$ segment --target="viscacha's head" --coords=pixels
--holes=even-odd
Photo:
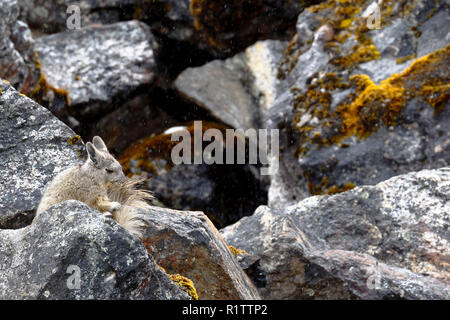
[[[86,147],[89,157],[87,161],[87,164],[92,171],[92,174],[104,184],[126,182],[126,177],[123,172],[122,167],[118,161],[110,154],[103,140],[99,136],[95,136],[91,142],[86,142]]]

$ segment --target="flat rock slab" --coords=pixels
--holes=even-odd
[[[70,128],[53,116],[49,111],[32,100],[22,95],[7,83],[0,81],[0,129],[1,133],[0,140],[0,182],[3,190],[0,195],[0,228],[19,228],[29,224],[39,203],[46,184],[58,173],[69,166],[79,163],[83,148],[81,141]]]
[[[158,263],[169,273],[178,273],[192,280],[200,299],[241,300],[249,300],[260,299],[258,292],[251,281],[243,271],[217,230],[208,218],[201,212],[179,211],[155,207],[144,214],[149,224],[144,236],[144,242],[148,250]]]
[[[38,38],[35,46],[38,53],[43,73],[47,79],[48,83],[57,88],[67,90],[71,108],[66,111],[76,117],[97,116],[114,109],[121,105],[136,89],[143,85],[150,84],[154,78],[156,69],[155,52],[158,46],[148,26],[138,21],[127,21],[104,26],[88,27],[64,32]]]
[[[0,230],[0,299],[170,299],[189,299],[188,295],[183,291],[157,266],[140,241],[128,233],[113,220],[104,216],[80,202],[70,200],[59,204],[40,214],[30,226],[17,230]]]

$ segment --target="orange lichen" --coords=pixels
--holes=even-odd
[[[159,159],[163,159],[166,160],[166,169],[169,170],[173,165],[171,158],[171,152],[173,147],[179,143],[178,141],[171,141],[171,134],[162,134],[158,135],[154,135],[138,140],[127,148],[119,157],[119,161],[123,167],[125,174],[131,174],[130,169],[131,160],[136,162],[139,169],[145,172],[155,173],[156,169],[152,161]],[[202,123],[202,134],[207,130],[211,128],[219,129],[225,135],[226,126],[220,124],[204,121]],[[191,134],[192,149],[193,147],[194,126],[192,121],[186,125],[187,131]],[[195,153],[191,152],[192,156]]]

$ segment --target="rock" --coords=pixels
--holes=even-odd
[[[190,0],[190,10],[191,14],[194,18],[194,24],[196,31],[200,37],[200,43],[217,56],[226,56],[240,51],[259,40],[266,39],[276,39],[281,40],[285,39],[287,35],[291,34],[297,16],[305,7],[317,1],[279,1],[269,0],[257,1],[253,0],[237,1]]]
[[[112,219],[107,218],[82,203],[71,200],[59,204],[40,214],[30,226],[17,230],[0,230],[0,299],[7,299],[165,299],[189,299],[188,295],[183,291],[157,266],[140,241],[129,234]],[[79,274],[79,283],[76,279]]]
[[[72,24],[76,20],[72,18],[79,13],[79,18],[80,27],[86,27],[93,24],[107,24],[119,22],[129,9],[131,7],[140,5],[144,0],[104,0],[100,1],[94,0],[61,0],[55,1],[33,0],[20,1],[20,17],[29,24],[32,28],[40,33],[56,33],[68,30],[70,28],[74,28],[77,26]],[[127,20],[131,20],[133,16],[127,16]]]
[[[252,216],[243,218],[237,223],[221,230],[223,237],[228,243],[257,257],[251,265],[243,264],[264,299],[382,299],[393,298],[416,299],[450,299],[450,271],[448,267],[450,235],[448,229],[449,224],[450,168],[434,170],[425,170],[394,177],[375,186],[362,186],[340,194],[310,197],[280,211],[261,205]]]
[[[449,30],[448,26],[449,6],[445,1],[422,0],[410,4],[404,8],[397,2],[390,5],[384,2],[380,8],[382,20],[378,28],[369,29],[368,7],[374,1],[348,1],[340,3],[327,1],[303,11],[298,17],[297,34],[287,47],[279,68],[278,94],[266,118],[266,125],[270,128],[280,128],[280,170],[272,179],[269,194],[269,206],[281,208],[312,195],[341,192],[359,185],[372,185],[396,175],[418,170],[437,168],[448,165],[450,160],[448,92],[450,48],[448,44]]]
[[[38,33],[53,33],[67,30],[69,21],[75,12],[67,9],[75,5],[79,13],[81,27],[85,27],[95,24],[107,24],[134,19],[140,20],[149,25],[154,33],[164,38],[190,44],[217,57],[229,56],[238,52],[260,39],[284,39],[292,34],[297,16],[307,5],[318,1],[276,1],[272,0],[256,1],[252,0],[240,1],[178,0],[162,0],[158,1],[132,0],[121,1],[113,0],[105,0],[101,1],[89,0],[78,1],[72,0],[49,1],[37,0],[21,1],[21,17]]]
[[[0,182],[3,190],[0,195],[0,228],[20,228],[30,223],[42,196],[45,185],[58,173],[68,166],[79,163],[82,152],[81,138],[75,134],[72,130],[53,116],[49,111],[18,92],[13,87],[0,80],[0,130],[2,134],[0,138]]]
[[[134,142],[144,136],[154,134],[158,134],[166,129],[176,125],[178,123],[164,108],[165,106],[160,105],[154,101],[155,96],[144,93],[135,97],[113,111],[107,114],[100,119],[88,123],[84,122],[80,124],[79,129],[86,141],[90,140],[96,135],[102,136],[110,151],[118,155]]]
[[[49,108],[57,115],[68,113],[77,119],[97,117],[120,106],[125,100],[130,98],[140,88],[151,83],[155,76],[156,71],[155,52],[158,46],[148,27],[143,23],[136,21],[128,21],[105,26],[89,27],[55,34],[38,38],[35,45],[44,74],[48,83],[67,92],[69,108],[65,105],[61,106],[55,106],[50,96]]]
[[[145,218],[149,225],[145,233],[143,240],[150,254],[154,257],[155,261],[169,273],[177,273],[187,277],[193,281],[200,300],[204,299],[213,300],[243,300],[260,299],[258,292],[250,280],[241,268],[217,230],[206,216],[201,212],[179,211],[155,207],[145,213]]]
[[[156,198],[165,206],[173,209],[195,211],[203,211],[212,220],[216,227],[220,228],[237,221],[244,216],[252,214],[259,205],[267,203],[267,188],[268,182],[265,176],[261,176],[259,166],[251,164],[207,164],[203,161],[199,164],[190,164],[182,163],[175,166],[172,156],[172,151],[177,142],[171,141],[172,133],[163,133],[158,135],[152,135],[139,140],[130,145],[119,157],[119,161],[122,165],[126,174],[131,175],[144,175],[148,177],[147,189],[151,190]],[[209,128],[220,129],[225,138],[225,127],[219,124],[203,121],[202,126],[202,134]],[[191,122],[178,128],[186,128],[193,137],[194,126]],[[202,151],[208,143],[204,142]],[[190,141],[193,145],[194,138]]]
[[[34,88],[37,84],[40,76],[40,71],[36,64],[35,53],[33,47],[34,43],[27,25],[18,19],[19,13],[19,7],[17,1],[13,0],[1,0],[0,5],[0,78],[7,80],[18,90],[23,93],[27,94],[31,93]]]
[[[174,83],[175,88],[179,91],[181,95],[192,101],[205,109],[220,121],[238,129],[261,128],[261,122],[267,108],[272,105],[277,93],[277,73],[276,68],[281,58],[285,46],[284,42],[272,40],[258,42],[235,56],[225,60],[215,60],[199,67],[187,69],[180,74]]]

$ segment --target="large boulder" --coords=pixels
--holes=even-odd
[[[250,257],[242,256],[242,265],[258,287],[263,298],[268,299],[379,299],[394,298],[417,299],[450,299],[450,273],[448,262],[450,255],[448,243],[450,239],[449,226],[450,168],[425,170],[394,177],[375,186],[362,186],[340,194],[310,197],[282,210],[261,206],[252,216],[243,218],[237,223],[220,230],[226,241],[237,248],[245,250]]]
[[[48,97],[44,102],[56,115],[69,114],[77,119],[97,117],[120,106],[140,88],[151,83],[157,72],[156,68],[155,55],[158,45],[147,25],[138,21],[130,21],[102,26],[93,26],[59,33],[38,38],[34,44],[39,56],[40,65],[46,78],[46,83],[63,91],[67,94],[67,98],[62,105],[53,101],[52,97]],[[46,90],[45,83],[41,89]]]
[[[180,274],[192,280],[200,300],[246,300],[261,299],[254,285],[243,271],[220,234],[208,218],[201,212],[179,211],[155,207],[151,209],[145,212],[145,218],[149,225],[142,239],[149,252],[158,264],[171,274]]]
[[[307,9],[299,15],[296,35],[287,47],[279,68],[279,92],[266,119],[267,126],[280,129],[280,170],[272,179],[269,195],[269,206],[281,208],[311,195],[342,192],[358,185],[375,184],[396,175],[418,170],[446,166],[450,163],[450,121],[448,94],[450,48],[448,44],[449,34],[449,6],[447,1],[421,0],[404,6],[399,2],[383,2],[379,7],[381,18],[378,25],[374,9],[376,5],[374,1],[347,1],[343,2],[327,1]]]
[[[15,90],[12,86],[0,80],[0,129],[2,133],[0,137],[0,182],[3,190],[0,195],[0,228],[20,228],[30,223],[41,198],[45,185],[58,173],[68,166],[79,163],[83,149],[80,138],[68,127],[52,115],[49,111]]]
[[[18,19],[20,11],[17,0],[0,0],[0,78],[8,80],[16,89],[23,93],[27,94],[31,93],[39,81],[40,73],[37,63],[33,46],[34,44],[30,31],[27,25]]]
[[[0,230],[0,299],[165,299],[189,299],[188,295],[183,291],[157,266],[140,241],[128,233],[112,219],[104,217],[98,212],[79,202],[71,200],[59,204],[40,214],[30,226],[16,230]]]
[[[281,59],[286,43],[281,41],[271,40],[258,42],[235,56],[225,60],[215,60],[199,67],[189,68],[182,72],[177,78],[174,84],[180,95],[202,107],[220,121],[238,129],[261,128],[263,119],[266,111],[272,105],[277,94],[276,89],[277,81],[277,67]]]

